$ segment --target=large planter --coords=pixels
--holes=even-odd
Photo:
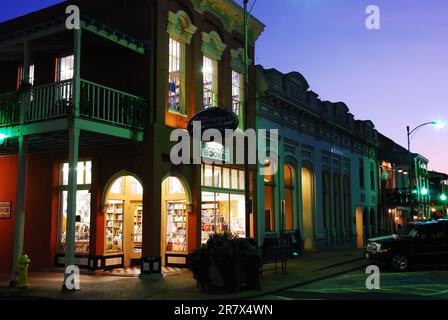
[[[257,247],[250,244],[247,239],[236,238],[227,234],[222,235],[214,235],[206,244],[192,253],[189,259],[194,278],[198,281],[198,286],[201,290],[218,289],[223,289],[228,292],[235,292],[244,289],[260,289],[260,282],[259,271],[261,263],[261,256]]]

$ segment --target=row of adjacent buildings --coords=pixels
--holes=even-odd
[[[71,262],[93,270],[141,265],[143,276],[159,276],[163,266],[185,266],[190,252],[206,241],[211,233],[228,231],[242,237],[253,237],[261,246],[266,238],[293,235],[303,239],[306,250],[345,246],[363,246],[368,237],[395,231],[397,226],[417,216],[429,218],[435,209],[446,215],[446,203],[431,203],[431,193],[420,194],[421,188],[431,189],[428,183],[427,158],[411,153],[412,167],[406,150],[378,132],[371,121],[356,120],[345,104],[319,100],[302,75],[296,72],[286,74],[250,64],[248,94],[245,98],[245,59],[242,8],[231,0],[173,0],[167,1],[79,0],[67,2],[0,24],[0,215],[0,272],[10,272],[22,251],[30,256],[32,270],[43,270]],[[173,165],[169,154],[175,143],[169,140],[173,129],[186,129],[189,121],[200,111],[219,106],[232,110],[239,117],[241,129],[279,129],[279,170],[274,174],[258,174],[267,164],[249,165],[250,185],[245,185],[245,166],[222,164]],[[249,59],[254,62],[255,43],[266,26],[253,17],[249,26]],[[68,30],[65,25],[67,4],[77,4],[82,12],[80,29]],[[205,158],[224,159],[226,150],[218,145],[203,144],[201,151]],[[250,191],[251,204],[245,201],[246,187]],[[414,187],[408,188],[410,176]],[[252,209],[246,216],[246,205]]]

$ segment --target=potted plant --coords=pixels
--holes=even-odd
[[[238,238],[228,233],[219,234],[215,232],[205,244],[190,254],[190,267],[197,282],[199,287],[203,290],[207,290],[213,287],[218,287],[223,288],[229,292],[241,290],[241,288],[252,289],[260,289],[260,283],[259,272],[261,265],[261,255],[257,247],[251,243],[248,239]]]

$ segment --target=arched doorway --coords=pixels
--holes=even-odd
[[[302,167],[301,173],[302,179],[302,212],[303,226],[304,246],[305,250],[315,250],[314,227],[314,201],[315,197],[314,192],[314,176],[312,170],[306,167]]]
[[[285,206],[284,211],[285,209],[284,216],[284,231],[290,231],[294,230],[294,213],[295,199],[294,195],[295,187],[294,171],[293,166],[289,164],[284,164],[284,194]]]
[[[179,177],[169,176],[163,180],[161,187],[162,189],[161,206],[162,222],[161,245],[162,261],[165,266],[185,266],[188,253],[188,215],[190,203],[190,195],[188,187]]]
[[[359,248],[363,248],[364,246],[364,230],[363,213],[363,209],[360,207],[359,206],[356,210],[356,225],[357,243],[357,247]]]
[[[124,254],[124,267],[140,264],[142,252],[143,220],[143,206],[142,202],[143,192],[143,188],[141,182],[135,177],[131,175],[122,175],[112,179],[106,194],[105,201],[105,233],[104,248],[106,256],[110,256]]]

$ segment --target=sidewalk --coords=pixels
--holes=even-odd
[[[107,299],[118,300],[181,300],[248,299],[266,295],[276,291],[290,288],[316,281],[361,268],[367,264],[361,251],[353,249],[349,250],[340,250],[324,251],[313,253],[308,252],[301,256],[288,261],[287,273],[274,273],[272,265],[266,265],[261,291],[244,291],[234,294],[207,294],[199,291],[193,278],[191,272],[167,275],[160,281],[143,280],[133,277],[108,276],[104,275],[81,275],[81,290],[74,293],[61,293],[61,287],[64,275],[60,273],[34,273],[30,275],[31,288],[25,290],[21,289],[7,289],[8,284],[7,277],[0,277],[0,299],[70,299],[99,300]]]

